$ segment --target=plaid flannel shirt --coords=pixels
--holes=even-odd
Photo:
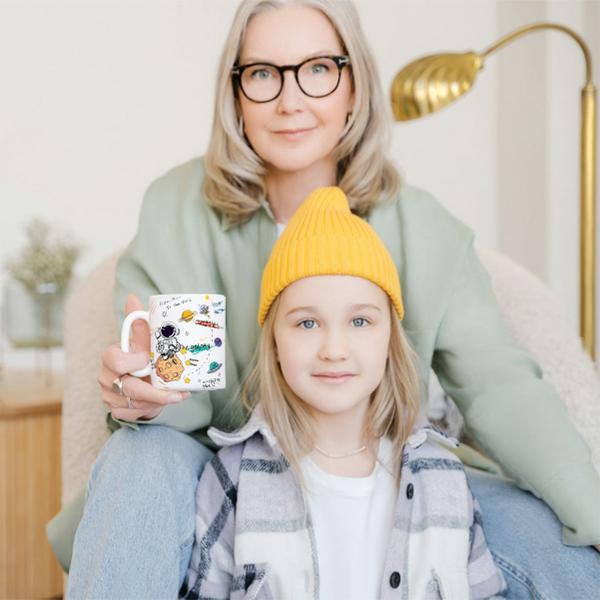
[[[256,410],[244,427],[232,434],[210,429],[210,437],[223,447],[207,465],[201,476],[197,490],[196,536],[190,565],[179,596],[191,599],[276,600],[319,599],[319,566],[314,532],[304,495],[272,432]],[[484,537],[479,506],[470,491],[462,463],[450,452],[433,441],[457,447],[458,442],[422,420],[411,434],[403,450],[400,485],[379,596],[383,600],[463,600],[499,597],[505,589],[504,578],[494,562]]]

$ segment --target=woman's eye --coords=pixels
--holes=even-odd
[[[330,70],[329,69],[327,65],[320,63],[319,63],[312,65],[311,68],[312,73],[317,74],[322,74],[326,73]]]
[[[251,77],[255,79],[264,79],[262,80],[269,78],[271,74],[270,73],[267,69],[256,69],[251,72]]]
[[[300,327],[306,329],[311,329],[315,327],[317,323],[313,320],[304,320],[299,323]]]
[[[354,326],[358,327],[362,327],[367,324],[368,324],[368,322],[365,318],[359,317],[361,318],[354,318],[352,322]]]

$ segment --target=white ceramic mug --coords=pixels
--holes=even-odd
[[[148,322],[150,330],[150,361],[146,367],[130,374],[139,377],[150,375],[152,385],[161,389],[188,391],[222,389],[226,387],[225,361],[225,326],[226,320],[225,295],[209,294],[178,294],[156,295],[149,297],[149,311],[134,311],[125,318],[121,332],[121,349],[125,352],[129,352],[130,344],[129,340],[132,323],[139,318]]]

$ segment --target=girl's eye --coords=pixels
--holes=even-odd
[[[316,326],[316,322],[313,320],[304,320],[299,323],[300,327],[306,329],[312,329]]]
[[[357,327],[362,327],[367,324],[368,324],[368,322],[365,318],[359,317],[361,318],[357,318],[353,319],[352,323]]]

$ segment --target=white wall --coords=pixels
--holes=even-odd
[[[174,165],[204,151],[209,133],[217,58],[238,0],[104,0],[0,1],[0,199],[2,230],[0,264],[23,244],[23,225],[33,216],[44,217],[74,233],[87,245],[77,274],[87,273],[101,258],[127,243],[134,233],[143,192],[152,179]],[[444,204],[476,230],[481,243],[501,249],[536,272],[554,287],[567,307],[575,330],[578,317],[578,90],[583,80],[582,56],[572,41],[558,33],[538,33],[522,40],[489,59],[472,92],[447,109],[420,121],[394,125],[393,153],[407,180],[432,191]],[[481,50],[506,32],[532,20],[553,19],[572,26],[591,42],[595,60],[600,60],[600,1],[392,0],[356,0],[366,32],[377,58],[386,93],[396,71],[414,57],[438,51]]]
[[[451,107],[422,119],[394,125],[393,155],[408,181],[431,191],[459,217],[475,228],[482,242],[488,245],[495,245],[496,233],[494,224],[496,167],[495,128],[496,100],[496,65],[491,63],[481,75],[476,85],[476,93],[467,94]],[[459,52],[480,48],[496,37],[495,2],[489,0],[408,2],[392,0],[359,0],[357,4],[361,12],[364,27],[379,64],[383,84],[387,94],[395,74],[408,62],[423,55],[443,51]]]

